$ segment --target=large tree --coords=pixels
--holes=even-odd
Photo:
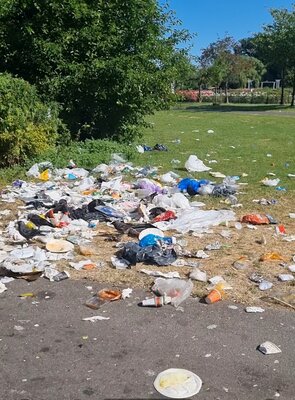
[[[167,7],[161,7],[156,0],[2,0],[0,4],[0,71],[7,71],[35,84],[43,96],[60,102],[63,107],[62,115],[73,133],[83,139],[89,137],[106,137],[132,139],[139,131],[139,127],[144,124],[144,116],[167,105],[172,97],[171,85],[179,75],[179,69],[186,55],[184,50],[177,50],[177,45],[189,37],[187,31],[175,29],[175,19]]]
[[[264,65],[257,59],[248,55],[238,53],[237,50],[238,44],[232,37],[226,36],[224,38],[210,44],[207,48],[203,49],[199,60],[200,70],[206,72],[207,82],[217,87],[221,86],[225,89],[226,102],[228,102],[228,90],[229,86],[235,86],[244,87],[248,79],[255,80],[259,80],[264,71]]]
[[[291,11],[284,9],[272,9],[271,14],[273,18],[273,23],[263,26],[263,32],[256,35],[255,39],[255,43],[259,52],[267,64],[271,66],[275,66],[281,70],[281,104],[284,104],[284,91],[286,78],[288,74],[292,76],[292,80],[293,92],[291,105],[294,106],[295,88],[295,6],[293,6]]]

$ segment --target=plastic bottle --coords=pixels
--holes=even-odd
[[[161,237],[156,235],[150,234],[149,234],[145,236],[139,241],[139,246],[142,247],[151,246],[156,245],[162,242],[162,243],[169,244],[175,244],[176,242],[175,238],[171,237]]]
[[[153,298],[146,299],[141,302],[140,305],[143,306],[161,307],[162,306],[170,303],[171,301],[171,297],[163,295],[163,296],[158,297],[156,296]]]

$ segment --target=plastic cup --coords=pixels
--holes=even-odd
[[[222,299],[222,295],[220,291],[216,289],[213,289],[208,295],[205,299],[205,300],[207,304],[211,304],[220,301]]]

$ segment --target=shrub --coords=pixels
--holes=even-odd
[[[73,142],[67,146],[58,146],[54,149],[46,152],[30,161],[34,162],[51,161],[54,167],[61,168],[67,166],[69,160],[72,159],[80,167],[89,168],[93,168],[101,163],[109,163],[112,153],[121,153],[125,159],[130,160],[134,158],[136,153],[135,148],[126,144],[108,140],[101,140],[87,140],[84,142]]]
[[[31,85],[22,79],[16,78],[8,74],[0,74],[0,81],[0,167],[13,165],[22,163],[28,159],[54,148],[59,132],[67,135],[66,129],[58,117],[58,108],[56,104],[46,104],[42,103],[34,86]]]

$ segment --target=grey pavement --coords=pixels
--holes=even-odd
[[[234,304],[224,301],[211,305],[203,304],[196,299],[190,298],[182,304],[183,311],[169,305],[159,308],[143,308],[138,306],[139,301],[149,295],[148,291],[135,290],[131,298],[105,304],[98,310],[92,310],[83,305],[92,293],[85,287],[91,285],[94,291],[106,286],[95,282],[67,280],[55,284],[42,278],[30,283],[20,280],[7,284],[8,290],[0,295],[0,398],[10,400],[38,400],[133,399],[165,399],[153,388],[153,381],[158,373],[168,368],[184,368],[192,371],[201,377],[203,384],[201,391],[192,399],[209,400],[263,400],[274,399],[291,400],[295,398],[294,361],[295,335],[295,313],[286,309],[276,310],[267,309],[263,314],[247,314],[241,304],[237,309],[228,308]],[[281,348],[282,354],[264,355],[257,350],[257,346],[267,340],[272,341]],[[99,315],[111,318],[93,323],[81,318]],[[21,299],[18,295],[25,292],[33,292],[37,297]]]

